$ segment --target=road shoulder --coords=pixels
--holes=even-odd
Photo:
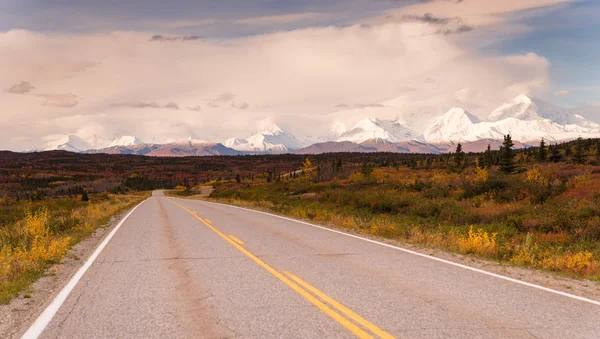
[[[555,272],[551,272],[513,265],[508,263],[493,261],[466,255],[449,252],[436,248],[429,248],[412,244],[397,240],[377,236],[369,235],[336,225],[316,223],[312,221],[293,218],[282,214],[276,213],[268,209],[249,206],[245,205],[241,206],[237,206],[221,200],[216,200],[195,196],[189,197],[177,197],[182,199],[198,200],[207,202],[239,207],[255,211],[263,212],[331,229],[363,238],[406,249],[433,257],[446,260],[522,281],[567,293],[598,301],[600,301],[600,282],[590,280],[573,278]]]
[[[59,263],[47,269],[44,275],[37,280],[17,297],[12,299],[7,305],[0,305],[0,337],[5,338],[19,338],[28,328],[36,318],[62,289],[68,283],[71,278],[84,263],[105,237],[131,209],[110,217],[111,218],[105,226],[97,228],[94,233],[71,248],[63,260]]]

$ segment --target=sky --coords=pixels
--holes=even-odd
[[[245,137],[267,124],[275,123],[301,138],[324,136],[333,125],[351,126],[365,116],[392,119],[408,115],[438,116],[457,105],[484,119],[496,107],[522,93],[575,110],[593,121],[600,121],[600,44],[596,43],[600,25],[600,1],[554,0],[438,0],[416,1],[392,0],[302,0],[296,1],[250,0],[241,1],[225,0],[200,1],[116,0],[0,0],[0,135],[0,149],[28,150],[71,134],[85,138],[104,140],[124,135],[134,135],[146,142],[164,142],[190,138],[218,141],[231,137]]]

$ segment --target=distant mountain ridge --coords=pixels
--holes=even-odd
[[[192,156],[217,155],[262,154],[347,152],[401,152],[438,153],[450,151],[459,142],[472,151],[483,151],[488,144],[494,145],[507,134],[511,134],[512,138],[521,146],[537,144],[542,138],[551,143],[575,139],[580,136],[585,137],[600,137],[600,124],[593,122],[574,112],[526,95],[520,95],[494,109],[484,121],[461,107],[454,107],[434,118],[429,112],[425,115],[429,120],[426,126],[407,126],[406,121],[419,121],[414,114],[410,113],[409,120],[401,116],[393,120],[386,120],[373,117],[360,120],[348,131],[340,121],[335,122],[329,132],[320,137],[310,137],[301,142],[295,136],[272,123],[246,138],[229,138],[221,143],[192,139],[171,142],[163,144],[154,143],[148,144],[133,136],[123,136],[106,141],[100,141],[96,135],[88,140],[75,135],[62,136],[44,146],[41,150],[64,150],[74,152],[94,152],[132,154],[155,156]],[[369,113],[375,108],[367,107]]]

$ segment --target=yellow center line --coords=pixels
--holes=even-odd
[[[232,235],[229,235],[230,238],[239,244],[242,245],[244,244],[244,242]]]
[[[209,219],[205,219],[206,222],[211,223],[212,223]]]
[[[271,274],[287,285],[330,317],[339,323],[359,338],[374,338],[372,336],[356,325],[335,311],[282,274],[261,260],[236,242],[195,214],[190,210],[184,206],[177,203],[169,199],[169,201],[183,209],[195,217],[210,229],[220,236],[230,244]]]
[[[353,320],[357,323],[368,329],[379,337],[388,339],[395,338],[378,327],[355,313],[346,307],[311,285],[289,272],[285,271],[283,272],[297,283],[302,286],[309,291]]]

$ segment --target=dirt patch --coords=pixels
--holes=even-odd
[[[5,305],[0,305],[0,337],[5,338],[20,338],[20,337],[67,283],[75,273],[84,263],[104,238],[117,224],[128,211],[112,216],[106,225],[97,229],[94,233],[74,246],[60,263],[49,268],[42,277],[35,282],[18,296]]]

